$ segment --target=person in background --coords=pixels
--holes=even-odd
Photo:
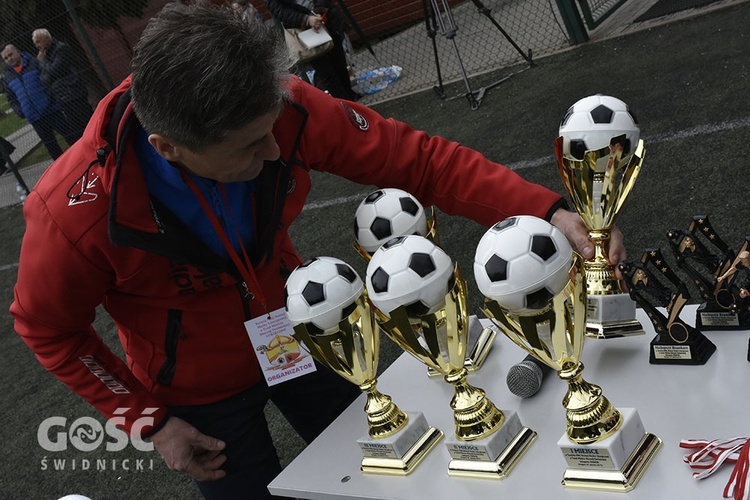
[[[1,54],[7,66],[4,76],[6,94],[12,109],[20,118],[25,119],[31,124],[53,160],[62,155],[62,150],[55,136],[55,132],[60,133],[69,145],[74,143],[78,138],[71,133],[59,104],[51,99],[41,79],[40,65],[37,59],[26,53],[20,51],[14,45],[8,44],[4,48]]]
[[[305,29],[311,28],[317,31],[325,26],[333,41],[333,46],[331,50],[310,62],[315,71],[313,80],[316,87],[328,92],[335,97],[352,101],[356,101],[363,97],[352,89],[343,42],[348,26],[342,13],[335,5],[333,0],[315,0],[314,4],[305,0],[299,0],[299,4],[294,0],[265,0],[267,6],[273,17],[285,27]],[[312,4],[312,9],[308,8]]]
[[[88,100],[88,94],[84,83],[76,66],[71,48],[59,40],[53,39],[48,30],[41,28],[33,31],[32,40],[38,51],[37,59],[40,65],[42,82],[46,85],[49,93],[54,100],[60,104],[70,131],[70,136],[76,139],[80,138],[93,112]]]
[[[416,130],[397,120],[384,118],[370,108],[326,94],[288,73],[288,50],[273,26],[242,18],[230,9],[199,2],[188,5],[169,3],[149,23],[135,49],[131,75],[101,101],[84,135],[61,159],[51,165],[26,200],[24,212],[26,222],[11,313],[16,331],[48,370],[109,419],[116,415],[123,431],[150,439],[169,468],[192,476],[206,499],[270,498],[267,486],[282,469],[263,412],[271,399],[307,443],[315,439],[361,391],[322,365],[308,374],[269,387],[258,359],[264,346],[254,346],[247,330],[269,330],[282,335],[275,318],[284,318],[286,278],[301,263],[288,230],[302,211],[311,186],[311,170],[328,172],[368,186],[395,187],[411,193],[426,206],[434,205],[449,214],[465,216],[487,226],[513,215],[537,215],[559,227],[583,257],[591,258],[595,251],[579,215],[565,209],[563,197],[457,143]],[[101,304],[113,319],[126,354],[125,361],[114,354],[91,325]],[[625,256],[621,232],[613,227],[609,255],[614,264]]]

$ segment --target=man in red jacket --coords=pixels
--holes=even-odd
[[[19,334],[46,368],[109,419],[116,415],[124,431],[149,437],[169,467],[191,475],[207,498],[262,498],[268,496],[266,486],[281,469],[262,412],[271,398],[307,442],[313,439],[358,394],[357,388],[325,369],[268,388],[245,326],[284,307],[283,289],[287,275],[301,262],[286,231],[301,211],[310,187],[309,169],[327,171],[360,183],[399,187],[448,213],[466,216],[486,225],[516,214],[538,215],[558,226],[586,258],[594,254],[579,216],[564,209],[561,196],[520,178],[517,174],[456,143],[422,133],[360,105],[336,99],[288,75],[288,53],[276,34],[257,23],[250,26],[230,9],[171,3],[149,24],[135,50],[131,75],[99,104],[83,137],[49,168],[25,202],[26,223],[12,313]],[[96,307],[101,304],[113,318],[127,356],[125,363],[113,354],[91,327]],[[625,255],[620,232],[614,231],[610,255],[616,262]],[[154,420],[144,427],[143,414]]]

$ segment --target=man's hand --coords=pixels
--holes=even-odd
[[[40,50],[38,53],[37,58],[39,61],[43,61],[45,59],[46,55],[46,51],[44,50]]]
[[[169,469],[185,473],[199,481],[212,481],[224,477],[226,473],[220,468],[226,460],[226,456],[220,453],[225,447],[225,442],[203,434],[183,420],[176,417],[170,417],[164,426],[150,438],[153,444],[164,460]]]
[[[578,214],[562,209],[558,209],[553,215],[550,222],[563,232],[572,245],[574,250],[587,259],[593,258],[595,253],[594,246],[588,236],[589,231]],[[626,252],[623,241],[623,233],[614,225],[610,230],[610,238],[608,248],[608,253],[609,261],[615,268],[618,278],[621,278],[617,264],[626,259]]]

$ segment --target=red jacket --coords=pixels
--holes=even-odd
[[[82,138],[48,169],[24,204],[27,227],[22,246],[12,313],[16,330],[46,368],[110,419],[117,408],[126,408],[126,432],[146,408],[154,408],[154,426],[145,428],[144,435],[157,429],[167,416],[165,406],[211,403],[235,394],[262,381],[258,363],[243,323],[260,312],[256,301],[245,298],[238,273],[232,264],[213,253],[156,200],[150,198],[128,133],[135,118],[128,100],[129,78],[100,103]],[[403,123],[382,117],[368,107],[335,99],[296,79],[289,84],[291,98],[273,129],[283,160],[266,164],[254,194],[258,236],[250,255],[271,311],[284,306],[283,287],[287,276],[300,262],[286,230],[301,211],[310,187],[309,169],[328,171],[359,183],[403,188],[428,205],[490,225],[513,214],[530,214],[546,218],[561,204],[561,197],[545,188],[522,180],[517,174],[456,143],[415,131]],[[101,303],[114,320],[128,359],[124,362],[114,355],[92,328],[96,307]],[[106,148],[116,137],[116,145],[112,153]]]

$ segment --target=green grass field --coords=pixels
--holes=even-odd
[[[661,246],[666,251],[665,232],[672,227],[686,229],[693,215],[709,214],[720,235],[736,250],[750,233],[748,161],[744,146],[750,139],[750,102],[746,97],[750,71],[747,27],[750,23],[750,2],[611,40],[584,45],[537,61],[535,66],[490,91],[479,109],[472,112],[464,100],[440,102],[431,90],[376,106],[381,114],[403,120],[420,129],[458,141],[483,152],[491,159],[514,167],[528,179],[562,193],[562,185],[552,158],[552,145],[561,119],[570,105],[585,95],[603,93],[617,96],[629,104],[639,118],[647,153],[642,171],[617,223],[624,230],[630,256],[637,259],[646,247]],[[129,449],[117,454],[117,459],[153,461],[153,470],[81,470],[82,461],[112,458],[106,451],[66,453],[66,470],[55,470],[52,453],[39,448],[36,432],[41,421],[56,414],[73,419],[99,415],[44,371],[14,332],[9,314],[0,315],[0,349],[5,357],[0,369],[5,385],[0,398],[6,419],[0,429],[1,457],[0,498],[56,499],[64,494],[82,493],[96,500],[135,498],[139,499],[198,498],[190,479],[167,470],[157,455]],[[316,173],[309,203],[332,202],[325,207],[306,209],[291,230],[303,257],[327,255],[345,259],[363,276],[366,264],[352,249],[351,221],[358,202],[373,188]],[[480,298],[470,274],[474,250],[485,228],[465,219],[440,214],[441,245],[459,263],[470,282],[470,308],[477,314]],[[21,209],[17,206],[0,210],[0,229],[3,235],[0,256],[0,300],[6,312],[12,298],[23,226]],[[269,415],[283,462],[289,462],[304,446],[271,409]],[[95,325],[116,352],[121,352],[109,318],[100,310]],[[382,370],[401,352],[385,338],[382,348]],[[472,80],[476,87],[499,78],[497,73]],[[559,411],[559,401],[550,401],[550,411]],[[731,411],[731,400],[716,412]],[[72,459],[77,460],[78,469],[70,469]]]

